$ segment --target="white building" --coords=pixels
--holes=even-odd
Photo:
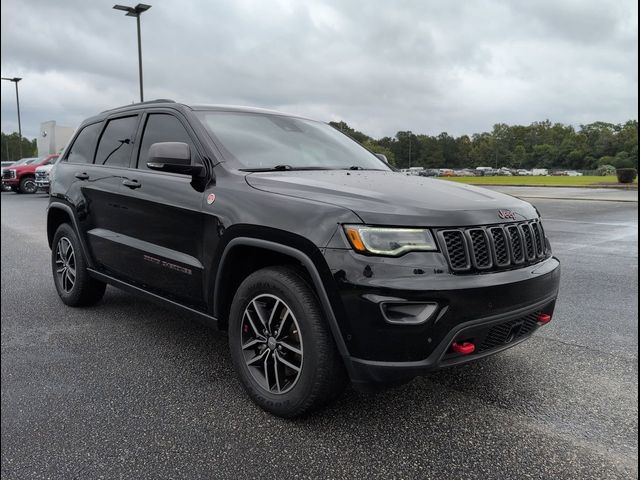
[[[71,138],[75,130],[74,128],[61,126],[57,125],[54,120],[41,123],[40,129],[40,133],[37,139],[37,143],[38,157],[61,152]]]

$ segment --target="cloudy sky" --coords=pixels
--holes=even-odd
[[[489,130],[497,122],[526,124],[546,119],[577,125],[594,121],[624,122],[638,117],[638,3],[631,0],[440,1],[260,0],[150,0],[153,6],[142,18],[145,99],[168,98],[186,102],[251,105],[298,113],[325,121],[341,119],[373,136],[394,135],[398,129],[433,134],[445,131],[455,135]],[[130,103],[139,99],[135,20],[112,9],[115,0],[1,0],[1,76],[23,77],[20,87],[23,134],[36,137],[40,122],[53,119],[73,128],[84,118],[105,109]],[[17,130],[14,84],[2,81],[1,126],[3,133]]]

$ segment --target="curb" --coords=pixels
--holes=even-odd
[[[533,185],[511,184],[494,184],[472,183],[468,183],[468,185],[472,185],[486,187],[513,187],[534,188],[538,187],[543,188],[569,188],[592,189],[607,189],[629,191],[634,191],[638,190],[638,185],[630,186],[629,187],[613,185],[560,185],[552,184],[554,185],[545,184]],[[466,184],[463,182],[455,182],[457,183]]]
[[[612,202],[634,203],[638,203],[637,199],[633,200],[629,199],[607,199],[601,198],[571,197],[564,197],[542,196],[513,195],[511,195],[518,198],[535,199],[548,199],[559,200],[582,201]]]

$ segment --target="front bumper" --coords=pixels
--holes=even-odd
[[[400,258],[366,257],[349,250],[327,249],[325,255],[334,277],[340,302],[336,317],[348,350],[347,366],[353,383],[364,383],[397,381],[423,374],[432,370],[477,359],[513,346],[530,337],[539,325],[530,319],[540,313],[553,314],[559,286],[560,265],[557,259],[551,257],[539,263],[520,269],[473,275],[451,274],[441,254],[433,253],[408,254]],[[381,308],[384,302],[403,303],[436,303],[437,309],[427,320],[419,324],[397,324],[389,322]],[[472,354],[462,356],[451,352],[452,341],[472,339],[478,343],[478,350]],[[508,334],[502,341],[484,341],[493,327]],[[518,326],[516,334],[512,334],[512,325]]]
[[[19,180],[15,178],[11,178],[5,179],[3,177],[2,182],[2,186],[13,187],[15,187],[19,186]]]
[[[36,179],[35,183],[39,189],[48,189],[50,185],[50,181],[48,179],[46,180]]]

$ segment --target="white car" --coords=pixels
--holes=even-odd
[[[43,190],[48,192],[50,184],[53,178],[53,174],[57,163],[62,156],[59,156],[54,163],[37,167],[35,171],[35,179],[36,185],[39,190]]]
[[[575,177],[578,176],[582,176],[584,175],[580,172],[574,171],[566,171],[566,175],[569,176]]]

